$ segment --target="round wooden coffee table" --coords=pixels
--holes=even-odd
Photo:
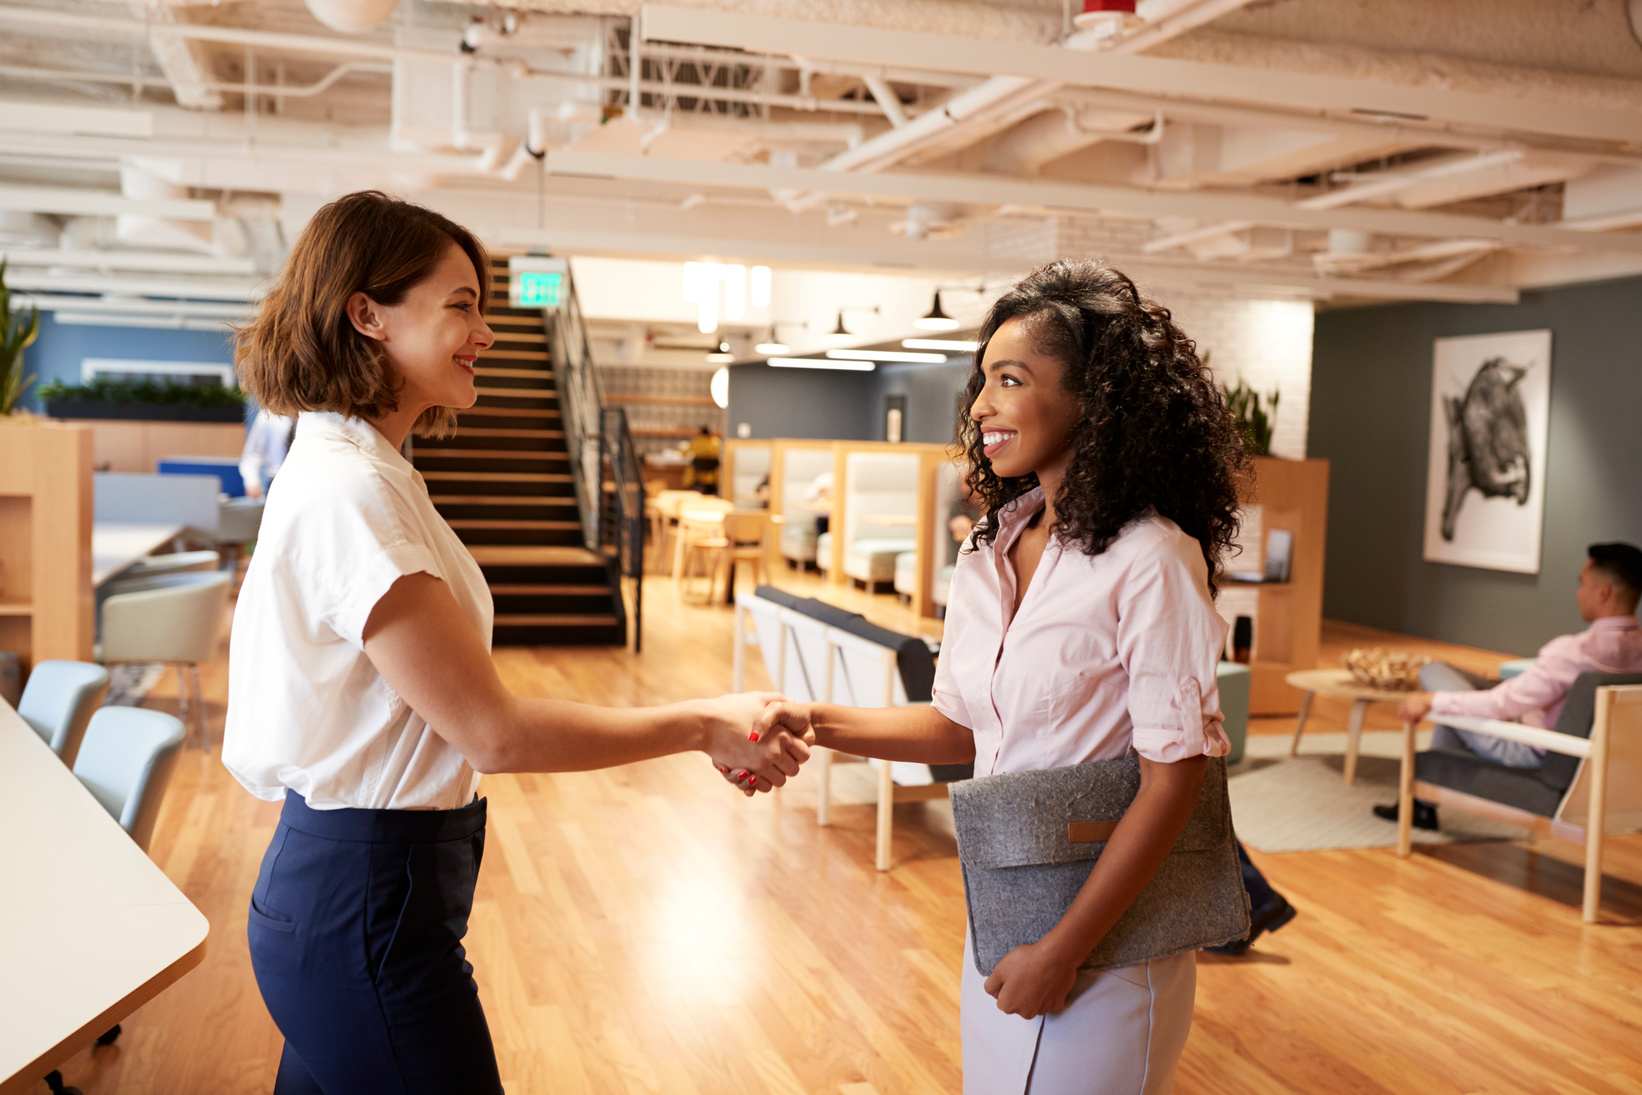
[[[1399,702],[1412,693],[1372,687],[1358,682],[1347,669],[1318,669],[1292,672],[1284,678],[1290,686],[1305,691],[1290,751],[1291,756],[1296,756],[1313,698],[1318,693],[1352,699],[1352,705],[1348,722],[1348,740],[1343,772],[1345,784],[1354,783],[1364,716],[1369,705],[1376,702]]]

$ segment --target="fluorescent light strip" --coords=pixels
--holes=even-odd
[[[764,342],[755,345],[755,352],[759,354],[782,356],[790,353],[790,345],[778,342]]]
[[[911,350],[939,350],[972,353],[978,349],[979,343],[975,341],[916,338],[902,339],[902,347]]]
[[[876,367],[875,362],[868,360],[831,360],[819,358],[770,357],[766,363],[774,367],[785,368],[824,369],[854,371],[873,371]]]
[[[846,360],[900,363],[921,363],[942,364],[946,362],[945,354],[878,350],[827,350],[827,357],[836,360]]]

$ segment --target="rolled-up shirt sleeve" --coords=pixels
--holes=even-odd
[[[1226,625],[1215,610],[1207,588],[1206,569],[1194,541],[1184,540],[1143,554],[1118,590],[1118,656],[1129,677],[1128,708],[1133,727],[1133,746],[1140,756],[1166,764],[1201,755],[1224,756],[1230,751],[1218,702],[1217,666],[1224,647]]]
[[[1542,647],[1535,660],[1524,672],[1489,689],[1470,692],[1434,692],[1431,698],[1433,715],[1466,716],[1507,721],[1526,721],[1536,725],[1543,723],[1543,712],[1562,701],[1584,665],[1579,656],[1578,636],[1561,636]]]

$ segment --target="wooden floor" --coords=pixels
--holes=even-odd
[[[491,823],[469,945],[510,1093],[820,1093],[897,1095],[961,1090],[957,986],[965,916],[960,876],[943,803],[897,808],[893,871],[872,870],[873,808],[837,806],[834,826],[820,831],[803,777],[779,798],[733,795],[703,757],[690,755],[600,773],[486,778]],[[1248,1093],[1634,1093],[1642,1091],[1642,837],[1613,839],[1601,926],[1581,925],[1577,848],[1491,844],[1421,848],[1406,862],[1384,849],[1257,856],[1261,866],[1301,913],[1244,959],[1200,958],[1196,1019],[1175,1090],[1185,1095]],[[247,899],[279,809],[241,791],[211,752],[187,750],[152,841],[152,856],[210,919],[213,934],[205,964],[127,1020],[115,1046],[85,1051],[64,1065],[67,1081],[92,1094],[269,1092],[281,1041],[257,994],[245,945]],[[628,705],[668,701],[730,687],[730,610],[682,602],[666,579],[647,583],[644,655],[609,649],[506,649],[495,656],[507,684],[519,693]],[[838,596],[889,627],[915,624],[890,597]],[[225,655],[203,672],[212,725],[220,736],[227,674]],[[1324,658],[1386,637],[1330,624]],[[1397,639],[1479,670],[1504,656]],[[1343,729],[1345,708],[1318,702],[1317,729]],[[1289,732],[1291,720],[1256,720],[1253,732]],[[788,574],[777,582],[814,593],[815,581]],[[169,682],[147,702],[175,710]],[[749,686],[766,684],[754,655]]]

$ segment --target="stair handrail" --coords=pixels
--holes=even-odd
[[[624,410],[606,407],[600,376],[592,356],[586,324],[570,271],[565,269],[559,307],[544,311],[544,320],[550,333],[568,459],[587,549],[615,558],[620,575],[635,579],[634,652],[642,650],[642,608],[644,543],[647,527],[642,467]]]

